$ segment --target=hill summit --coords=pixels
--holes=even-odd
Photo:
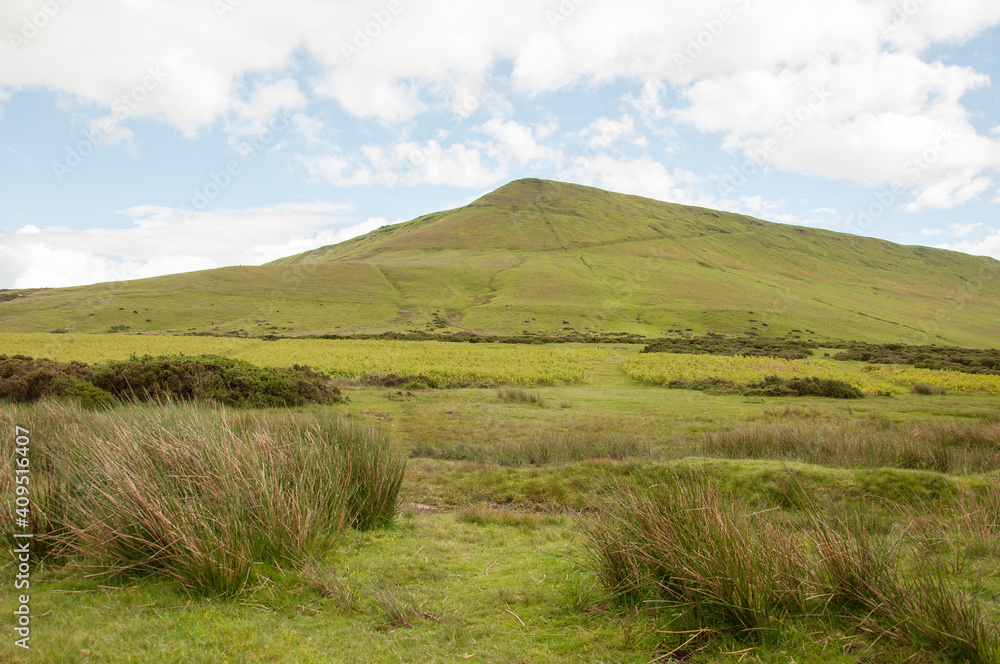
[[[129,282],[18,293],[0,305],[0,325],[13,330],[244,332],[285,334],[444,330],[464,330],[489,333],[625,332],[649,335],[710,332],[994,346],[1000,335],[1000,262],[993,259],[760,220],[751,217],[539,179],[521,178],[462,207],[435,213],[257,267],[226,268]]]

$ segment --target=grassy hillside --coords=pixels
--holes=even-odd
[[[720,332],[989,346],[1000,337],[1000,261],[936,249],[902,246],[880,240],[768,222],[744,216],[536,179],[517,180],[461,208],[436,213],[259,267],[237,267],[75,288],[6,292],[0,306],[0,326],[11,331],[71,330],[81,332],[134,331],[204,331],[290,334],[459,329],[487,332],[634,332],[652,336],[683,332]]]

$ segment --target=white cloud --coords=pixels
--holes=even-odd
[[[644,119],[650,121],[663,120],[667,118],[669,114],[667,109],[662,104],[661,97],[665,92],[665,85],[661,80],[649,79],[643,82],[642,90],[638,96],[628,94],[625,99]]]
[[[577,158],[560,172],[561,179],[590,185],[618,192],[639,195],[660,200],[685,204],[705,205],[706,201],[698,196],[693,186],[699,182],[694,174],[682,170],[668,171],[664,165],[647,157],[632,160],[615,158],[605,153],[591,157],[583,156]]]
[[[725,147],[748,154],[765,149],[769,164],[791,171],[876,184],[898,183],[916,193],[916,200],[907,208],[912,211],[928,207],[948,208],[968,202],[983,192],[990,182],[983,171],[1000,169],[1000,142],[977,134],[959,100],[968,91],[988,84],[989,79],[967,68],[924,63],[911,53],[885,53],[860,56],[852,62],[822,62],[803,69],[756,70],[705,78],[693,83],[686,93],[690,105],[677,115],[702,131],[723,133]]]
[[[555,149],[539,145],[535,136],[548,132],[548,127],[544,127],[539,131],[531,127],[520,124],[512,120],[504,121],[494,118],[485,123],[480,129],[495,139],[497,143],[492,143],[486,146],[486,151],[495,157],[502,163],[512,161],[519,165],[524,165],[540,162],[557,163],[561,158],[560,153]]]
[[[376,184],[391,188],[424,184],[474,188],[493,185],[505,176],[502,166],[489,164],[485,154],[477,148],[455,143],[446,147],[434,139],[422,143],[403,141],[389,146],[365,145],[357,154],[336,154],[307,157],[300,155],[299,159],[313,177],[320,178],[336,186],[364,186]]]
[[[589,124],[578,134],[591,150],[605,150],[611,147],[621,139],[631,137],[635,131],[633,118],[627,112],[617,120],[601,116]]]
[[[935,245],[940,248],[963,252],[972,255],[989,256],[1000,260],[1000,230],[980,240],[966,240],[950,244],[946,243]]]
[[[299,154],[299,159],[314,178],[320,178],[336,186],[342,187],[371,185],[376,180],[371,171],[356,159],[352,159],[342,154],[333,154],[314,157],[305,157]]]
[[[233,102],[232,117],[227,124],[227,131],[231,134],[239,136],[259,136],[267,130],[267,123],[273,119],[280,113],[300,109],[306,105],[307,100],[294,79],[285,77],[272,83],[263,84],[256,87],[247,101],[237,100]]]
[[[390,188],[425,184],[475,188],[489,187],[502,181],[513,170],[529,167],[554,166],[564,161],[559,150],[538,143],[538,136],[551,130],[549,126],[535,128],[512,121],[494,118],[474,129],[476,134],[484,136],[485,140],[473,138],[464,143],[454,142],[446,145],[435,139],[420,142],[403,140],[386,146],[369,144],[350,154],[340,152],[310,157],[300,155],[299,159],[314,178],[320,178],[336,186],[364,186],[378,184]]]
[[[137,278],[238,264],[258,264],[365,233],[386,224],[386,219],[374,218],[358,223],[348,222],[352,206],[324,201],[310,201],[241,210],[218,209],[192,213],[180,209],[155,206],[140,206],[121,211],[133,221],[131,226],[122,229],[100,228],[77,230],[64,227],[38,228],[28,224],[9,235],[0,235],[0,278],[4,287],[54,287]]]
[[[294,129],[305,141],[307,146],[311,147],[323,144],[325,140],[324,137],[326,130],[324,123],[318,118],[309,116],[304,113],[297,113],[292,116],[292,124]]]
[[[339,187],[449,185],[477,189],[494,186],[520,170],[547,170],[567,179],[674,201],[765,210],[770,203],[758,198],[716,202],[698,193],[704,183],[688,171],[667,166],[659,155],[628,159],[595,153],[625,139],[645,149],[645,135],[671,139],[679,126],[718,136],[724,149],[738,153],[767,152],[766,167],[879,186],[900,181],[913,196],[904,209],[951,208],[979,198],[995,186],[1000,165],[1000,126],[980,135],[962,99],[991,82],[974,68],[929,61],[930,44],[959,43],[1000,23],[1000,3],[971,0],[902,3],[897,0],[712,0],[696,3],[673,0],[519,3],[504,0],[423,0],[418,5],[402,0],[389,14],[387,0],[291,0],[281,3],[240,2],[223,14],[205,0],[88,1],[67,3],[19,46],[0,38],[0,105],[20,90],[52,90],[85,128],[104,130],[101,144],[134,148],[133,119],[163,121],[189,136],[219,125],[234,137],[256,135],[276,115],[290,113],[295,132],[314,153],[298,156],[310,175]],[[268,254],[240,244],[228,250],[215,234],[170,220],[166,208],[135,208],[134,227],[122,231],[41,229],[4,236],[4,274],[19,280],[32,268],[23,258],[45,250],[65,253],[58,269],[83,276],[89,264],[100,278],[161,269],[147,234],[158,235],[164,255],[182,269]],[[587,92],[624,79],[642,88],[623,97],[619,109],[582,109],[583,139],[590,152],[574,160],[551,117],[533,125],[513,113],[550,93],[575,86]],[[337,129],[310,105],[331,102],[361,122],[363,148],[340,150],[328,142]],[[213,212],[194,216],[240,237],[231,219],[313,218],[336,213],[283,210]],[[7,0],[0,5],[0,34],[21,33],[25,19],[38,12],[38,0]],[[172,244],[169,228],[206,238],[205,256]],[[255,229],[263,247],[286,247],[283,239]],[[12,241],[36,241],[19,253],[6,247]],[[434,125],[425,135],[412,138],[425,119]],[[374,134],[388,127],[394,138],[383,143]],[[300,236],[318,239],[320,225]],[[134,256],[124,250],[131,242],[141,249]],[[104,241],[114,259],[101,257]]]
[[[381,72],[359,67],[339,67],[326,76],[315,88],[316,94],[336,99],[347,112],[357,117],[378,119],[391,124],[411,119],[424,109],[416,87],[390,78]]]
[[[970,235],[978,229],[984,227],[984,222],[966,224],[962,223],[951,223],[948,228],[924,229],[920,232],[926,236],[949,234],[958,237],[965,237]]]
[[[916,200],[906,206],[906,210],[912,212],[927,208],[951,208],[971,201],[991,187],[993,181],[988,177],[973,177],[974,173],[955,171],[946,175],[940,180],[927,185],[920,193]]]
[[[306,100],[297,83],[282,73],[304,52],[316,66],[312,94],[336,100],[349,114],[388,123],[407,122],[442,102],[461,119],[489,100],[492,112],[508,107],[504,80],[487,83],[499,62],[511,62],[509,81],[516,95],[539,95],[579,84],[598,85],[624,77],[643,82],[642,93],[629,100],[644,122],[666,123],[665,81],[680,87],[685,105],[674,115],[702,131],[721,133],[728,149],[745,151],[788,130],[788,117],[808,102],[808,90],[827,85],[831,96],[783,141],[771,164],[787,170],[880,183],[901,179],[905,161],[921,153],[940,130],[957,130],[963,137],[938,163],[907,184],[917,192],[917,207],[959,205],[980,190],[947,185],[958,172],[977,178],[1000,167],[1000,145],[995,138],[977,135],[960,100],[965,92],[988,83],[988,78],[965,67],[924,62],[919,54],[931,43],[964,40],[1000,22],[1000,4],[976,1],[900,3],[896,0],[713,0],[702,3],[654,0],[526,5],[498,0],[484,0],[472,6],[460,0],[425,0],[418,9],[401,0],[390,11],[385,1],[290,0],[284,3],[241,3],[223,14],[203,0],[152,1],[122,5],[112,0],[68,4],[19,49],[0,42],[0,89],[42,86],[106,108],[147,79],[150,66],[165,74],[134,111],[136,115],[160,118],[189,133],[227,115],[233,132],[252,132],[279,109],[300,109]],[[0,11],[1,24],[15,27],[38,10],[35,0],[9,0]],[[274,81],[243,99],[242,79],[255,73]]]

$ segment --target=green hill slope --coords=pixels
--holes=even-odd
[[[991,346],[1000,338],[1000,261],[963,254],[763,221],[746,216],[655,201],[576,185],[529,179],[515,181],[463,207],[430,215],[258,267],[230,268],[84,287],[9,293],[0,306],[0,328],[11,331],[107,331],[117,325],[133,331],[205,331],[291,334],[452,328],[486,332],[633,332],[658,336],[670,330],[778,335]]]

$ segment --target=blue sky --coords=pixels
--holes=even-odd
[[[257,264],[471,200],[513,179],[530,176],[577,182],[664,200],[743,212],[760,218],[1000,257],[1000,90],[1000,5],[975,1],[913,0],[717,0],[710,2],[574,0],[532,1],[393,0],[364,2],[230,0],[116,1],[10,0],[0,10],[0,289],[74,285],[238,264]]]

